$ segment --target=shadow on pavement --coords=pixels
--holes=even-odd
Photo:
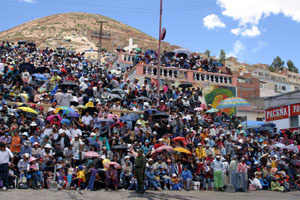
[[[191,196],[187,196],[185,192],[185,195],[181,195],[175,194],[173,195],[161,193],[156,193],[151,191],[147,191],[143,194],[141,194],[134,192],[130,192],[128,197],[129,199],[134,198],[144,198],[150,200],[159,199],[163,200],[168,199],[172,199],[185,200],[198,199],[196,198]]]

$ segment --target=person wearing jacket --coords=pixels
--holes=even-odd
[[[221,191],[223,188],[223,180],[222,173],[224,168],[223,163],[221,160],[221,156],[219,154],[215,157],[217,158],[212,162],[212,166],[214,174],[214,180],[215,190],[217,190]]]
[[[188,166],[186,165],[185,164],[184,169],[181,174],[181,179],[183,182],[184,188],[189,191],[191,190],[191,185],[193,177],[191,172],[192,171],[188,170]]]
[[[159,191],[161,190],[159,181],[157,180],[154,172],[153,171],[153,167],[149,167],[146,173],[147,180],[149,185],[147,186],[152,185],[150,186],[154,187],[154,189]]]

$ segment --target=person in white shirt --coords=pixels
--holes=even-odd
[[[4,143],[0,143],[0,176],[4,177],[3,178],[3,186],[2,190],[7,190],[8,185],[8,181],[9,165],[9,161],[10,157],[12,160],[14,156],[10,150],[11,149],[6,148],[5,144]]]
[[[73,146],[73,151],[82,151],[83,147],[83,143],[84,144],[80,138],[79,139],[79,135],[75,135],[75,138],[71,140],[70,144]]]
[[[86,126],[90,126],[91,122],[93,119],[91,115],[90,115],[87,111],[83,117],[82,116],[82,121]]]
[[[71,129],[70,130],[71,135],[71,139],[75,138],[75,134],[76,135],[82,136],[82,131],[78,128],[76,124],[73,124]]]
[[[45,126],[42,130],[41,138],[43,138],[47,135],[49,138],[53,130],[49,122],[48,121],[45,125]]]

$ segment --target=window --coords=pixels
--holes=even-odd
[[[286,86],[282,86],[282,91],[286,91]]]
[[[297,87],[296,86],[294,90],[297,91],[300,89]]]
[[[299,120],[298,115],[296,116],[290,117],[290,127],[298,127],[299,125]]]
[[[262,83],[260,83],[260,88],[264,88],[264,84]]]
[[[274,87],[275,92],[278,92],[278,86],[279,85],[275,84],[275,89]]]
[[[259,76],[263,76],[265,75],[261,72],[259,72]]]

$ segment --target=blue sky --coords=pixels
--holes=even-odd
[[[273,57],[280,56],[285,62],[290,58],[298,68],[300,65],[300,41],[299,37],[300,33],[300,0],[188,0],[184,1],[180,0],[163,0],[163,25],[167,30],[165,41],[187,48],[193,51],[203,52],[207,49],[211,50],[211,55],[219,55],[220,49],[224,49],[228,55],[236,56],[240,62],[245,62],[251,64],[259,63],[272,64]],[[98,14],[113,18],[138,29],[156,38],[158,38],[159,0],[77,0],[1,0],[0,25],[0,32],[34,19],[58,13],[73,12],[84,12]]]

